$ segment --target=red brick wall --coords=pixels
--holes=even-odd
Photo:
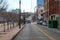
[[[44,9],[47,10],[47,3],[46,5],[47,0],[44,0]]]
[[[48,9],[50,10],[46,12],[48,13],[45,13],[47,17],[53,14],[58,14],[59,10],[58,2],[57,2],[54,0],[44,0],[44,10],[48,10]],[[46,2],[47,2],[47,3],[46,4]]]
[[[57,2],[54,0],[50,0],[49,3],[49,15],[56,14],[58,14],[59,10],[58,2]]]

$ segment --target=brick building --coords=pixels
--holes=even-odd
[[[46,19],[51,20],[56,20],[56,19],[58,16],[59,12],[59,8],[58,1],[54,0],[44,0],[44,8],[45,12],[44,10],[45,15],[44,13]]]

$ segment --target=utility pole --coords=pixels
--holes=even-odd
[[[36,15],[36,5],[34,8],[34,12]]]
[[[32,0],[31,1],[31,13],[32,11]]]
[[[21,14],[21,0],[19,0],[19,14]]]
[[[21,27],[21,0],[19,0],[19,20],[18,23],[20,29]]]

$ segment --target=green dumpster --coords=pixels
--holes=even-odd
[[[57,28],[58,24],[58,21],[56,20],[49,20],[49,22],[48,27],[51,28]]]

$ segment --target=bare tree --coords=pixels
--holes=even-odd
[[[8,6],[7,1],[5,0],[0,0],[0,13],[2,11],[6,11],[6,10]]]

